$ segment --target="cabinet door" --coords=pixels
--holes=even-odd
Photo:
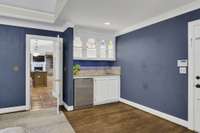
[[[106,82],[108,88],[107,89],[107,100],[111,102],[113,101],[113,102],[118,100],[119,98],[119,82],[118,78],[111,78],[107,80],[107,84]]]
[[[94,94],[94,103],[95,105],[100,104],[104,104],[102,103],[106,100],[107,96],[107,87],[106,80],[104,79],[95,79]]]
[[[109,40],[108,43],[107,51],[108,53],[108,57],[107,58],[111,60],[115,60],[116,56],[115,58],[115,51],[116,53],[115,48],[115,41],[113,40]]]
[[[74,40],[73,49],[74,53],[73,51],[73,57],[74,59],[78,59],[83,58],[83,45],[82,41],[80,37],[75,37]]]
[[[95,105],[108,103],[115,102],[119,100],[119,89],[120,81],[118,77],[109,78],[105,77],[106,78],[99,78],[95,79],[94,92],[94,103]]]

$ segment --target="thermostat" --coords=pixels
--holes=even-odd
[[[188,65],[188,60],[186,59],[182,59],[184,60],[177,60],[177,66],[180,67],[187,67]]]

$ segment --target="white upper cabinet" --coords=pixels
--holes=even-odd
[[[107,48],[105,40],[102,40],[100,43],[99,53],[100,55],[99,54],[100,58],[106,58],[107,56]]]
[[[74,46],[73,47],[74,51],[73,54],[74,52],[74,57],[81,58],[83,57],[83,45],[80,37],[75,37],[74,40]]]
[[[89,38],[86,43],[86,57],[92,59],[98,58],[97,57],[97,44],[95,39],[93,38]]]
[[[112,61],[116,60],[115,54],[116,56],[115,49],[115,39],[114,32],[103,31],[101,30],[96,30],[78,26],[75,26],[74,29],[74,45],[73,50],[74,48],[73,54],[74,52],[73,56],[74,60],[108,60]]]

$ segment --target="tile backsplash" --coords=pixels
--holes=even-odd
[[[92,66],[91,67],[89,66],[85,67],[81,67],[80,72],[75,76],[94,76],[109,75],[119,75],[121,74],[121,70],[120,66],[111,66],[113,67],[107,66],[98,67]]]

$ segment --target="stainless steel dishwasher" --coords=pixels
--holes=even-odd
[[[74,103],[75,109],[79,109],[81,108],[93,106],[93,79],[91,78],[76,78],[78,79],[74,79]]]

